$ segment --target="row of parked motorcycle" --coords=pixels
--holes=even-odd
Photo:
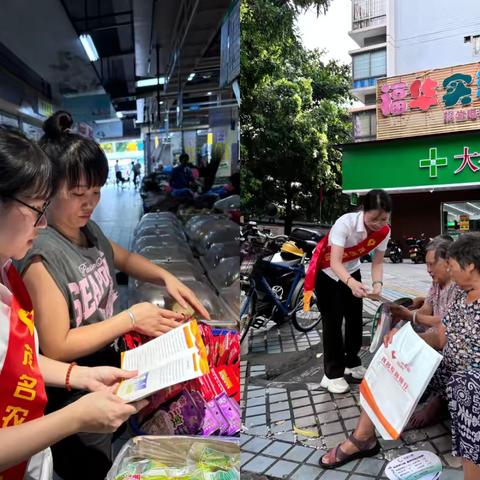
[[[425,263],[426,251],[426,247],[430,239],[423,233],[418,237],[412,236],[405,239],[406,249],[407,247],[407,253],[406,257],[410,259],[414,263]],[[402,263],[405,256],[403,250],[398,242],[390,239],[385,253],[385,257],[390,259],[392,263]],[[371,255],[366,255],[361,258],[361,262],[371,262],[372,258]]]
[[[177,216],[171,212],[151,212],[144,215],[135,229],[133,250],[169,271],[189,287],[197,296],[209,312],[214,321],[209,323],[236,329],[238,322],[240,305],[239,300],[240,281],[239,276],[240,256],[239,225],[228,218],[224,212],[237,205],[239,198],[221,199],[222,203],[209,213],[197,214],[189,210]],[[165,287],[129,279],[129,305],[144,301],[152,302],[164,308],[172,308],[174,301],[168,294]]]

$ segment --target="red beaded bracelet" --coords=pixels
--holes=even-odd
[[[70,384],[70,378],[71,372],[74,366],[78,365],[77,364],[76,362],[72,362],[69,366],[66,374],[65,385],[65,387],[67,391],[71,391],[72,389],[71,385]]]

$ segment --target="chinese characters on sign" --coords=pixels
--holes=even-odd
[[[397,369],[390,361],[386,356],[382,356],[381,361],[382,364],[400,386],[404,392],[408,390],[408,385],[404,379],[401,374]]]
[[[438,167],[448,167],[448,157],[438,157],[438,151],[436,147],[429,148],[429,157],[424,159],[419,159],[419,168],[429,168],[429,178],[438,178]],[[480,170],[480,166],[476,165],[472,159],[475,159],[480,156],[480,152],[470,152],[470,147],[464,145],[463,153],[454,155],[453,158],[460,161],[460,164],[454,172],[455,175],[460,173],[466,169],[474,173]],[[480,163],[480,160],[476,160],[477,163]]]
[[[403,81],[383,84],[380,88],[380,109],[384,117],[402,115],[409,111],[416,109],[426,113],[432,106],[439,105],[439,100],[437,93],[438,82],[427,75],[421,79],[416,79],[409,84]],[[457,106],[466,107],[472,104],[472,83],[474,79],[472,75],[456,72],[443,79],[441,86],[445,92],[441,97],[443,108],[450,109]],[[471,108],[467,110],[444,110],[444,124],[476,120],[480,118],[480,110],[476,108]],[[480,98],[480,69],[476,74],[477,97]]]
[[[377,80],[376,101],[377,109],[376,113],[377,139],[382,140],[397,138],[475,130],[480,128],[480,62],[427,70]]]

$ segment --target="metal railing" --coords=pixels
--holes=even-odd
[[[352,30],[356,30],[373,26],[382,25],[386,24],[386,0],[352,0]]]

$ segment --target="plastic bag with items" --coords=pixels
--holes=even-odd
[[[240,448],[237,440],[218,439],[207,439],[199,437],[143,436],[130,439],[121,450],[107,475],[106,480],[125,480],[133,478],[137,480],[167,480],[171,479],[194,480],[240,480]]]

